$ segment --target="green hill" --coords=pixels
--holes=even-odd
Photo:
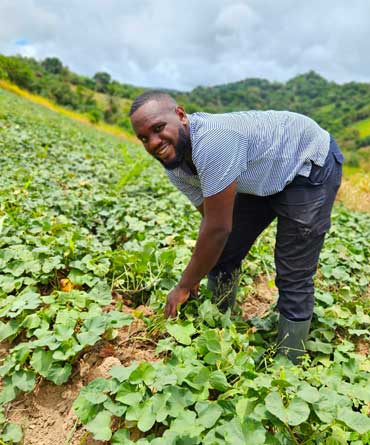
[[[221,112],[246,109],[286,109],[302,113],[313,118],[336,137],[344,148],[354,151],[358,148],[369,144],[368,124],[370,117],[370,84],[355,82],[340,84],[328,81],[315,72],[311,71],[305,74],[299,75],[284,83],[273,82],[263,79],[247,79],[223,85],[196,88],[189,92],[169,91],[190,112],[198,111]],[[50,98],[59,104],[88,114],[92,122],[104,121],[118,125],[126,130],[130,130],[130,124],[127,115],[132,99],[146,89],[122,83],[112,79],[109,73],[98,72],[91,78],[74,73],[57,58],[49,57],[42,61],[18,56],[0,56],[0,78],[4,78],[37,94]]]

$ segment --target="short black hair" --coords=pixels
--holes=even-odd
[[[174,105],[176,108],[176,101],[168,94],[161,91],[153,90],[149,91],[147,91],[143,93],[134,99],[130,109],[129,114],[130,117],[142,106],[146,103],[152,100],[158,101],[159,102],[164,101],[168,101]]]

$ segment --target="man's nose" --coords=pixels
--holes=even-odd
[[[150,136],[147,145],[147,149],[151,154],[160,146],[162,142],[161,139],[158,134],[154,133],[154,134]]]

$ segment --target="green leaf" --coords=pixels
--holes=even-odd
[[[258,398],[257,397],[254,397],[250,398],[240,398],[236,404],[236,412],[241,422],[243,422],[244,421],[246,417],[250,415],[254,409],[257,403]]]
[[[155,349],[156,354],[160,354],[163,352],[172,351],[175,345],[175,343],[172,338],[168,337],[169,338],[161,339],[159,340],[157,344],[156,351]]]
[[[101,340],[101,334],[100,334],[93,332],[84,332],[77,334],[77,338],[82,347],[88,346],[92,346],[95,344],[100,340]]]
[[[196,437],[198,438],[203,431],[204,431],[204,427],[200,425],[196,422],[196,415],[193,411],[185,410],[176,417],[171,423],[170,427],[170,431],[173,432],[179,433],[183,436],[189,436],[189,438]]]
[[[74,327],[76,323],[80,316],[80,314],[77,310],[73,309],[67,309],[65,310],[59,310],[56,315],[55,324],[58,325],[62,325],[70,327]]]
[[[313,341],[307,341],[306,344],[306,348],[309,350],[316,352],[321,352],[325,354],[329,354],[332,353],[333,349],[332,345],[328,343],[325,343],[321,341],[317,340]]]
[[[57,385],[61,385],[66,382],[67,382],[71,373],[72,369],[71,363],[67,363],[63,366],[55,363],[53,363],[49,369],[45,377]]]
[[[0,426],[1,428],[6,421],[6,418],[5,413],[3,408],[0,408]]]
[[[113,435],[111,441],[111,445],[135,445],[133,444],[135,443],[130,440],[130,434],[128,430],[122,429],[118,429]]]
[[[103,404],[104,408],[110,412],[115,416],[118,417],[122,417],[125,413],[127,410],[127,406],[122,404],[113,402],[112,400],[108,398]]]
[[[155,422],[156,418],[156,414],[153,410],[153,404],[151,400],[147,400],[149,401],[144,402],[143,406],[140,407],[140,412],[138,418],[138,422],[137,426],[140,431],[145,432],[149,431],[153,426]]]
[[[355,431],[361,434],[370,433],[370,418],[364,414],[355,412],[349,408],[345,407],[339,409],[337,418],[347,425],[349,427]]]
[[[52,358],[53,352],[51,351],[46,351],[42,349],[38,349],[33,352],[30,362],[31,366],[41,375],[44,377],[46,377],[49,371],[51,364],[53,360]]]
[[[5,428],[1,436],[2,441],[13,443],[17,443],[21,441],[23,437],[23,433],[20,425],[12,423],[8,423]]]
[[[2,389],[0,393],[0,405],[2,405],[11,401],[15,399],[19,391],[18,390],[13,384],[10,377],[7,377],[3,379],[3,384]]]
[[[100,340],[101,336],[106,330],[106,320],[104,316],[100,315],[96,316],[86,319],[84,323],[81,328],[81,332],[76,336],[81,345],[85,346],[88,345],[93,345]]]
[[[119,390],[116,396],[116,400],[117,400],[129,406],[136,405],[142,401],[143,395],[139,392],[128,392],[124,391],[124,392]]]
[[[106,441],[110,440],[112,433],[110,425],[111,423],[112,414],[107,411],[102,411],[97,414],[95,418],[85,425],[87,430],[93,434],[93,438],[97,440]]]
[[[167,323],[167,329],[171,336],[173,336],[176,340],[178,342],[185,345],[190,345],[191,343],[191,336],[195,334],[196,331],[192,322],[184,322],[181,324]]]
[[[132,322],[134,318],[130,315],[122,312],[116,311],[110,311],[106,314],[107,316],[107,325],[113,328],[120,328],[125,326],[129,326]]]
[[[312,403],[316,402],[319,398],[320,396],[318,390],[314,387],[304,382],[299,387],[297,392],[297,396],[303,400],[307,402]]]
[[[218,331],[212,330],[207,330],[203,336],[202,336],[206,344],[207,350],[214,353],[218,354],[221,353],[221,340],[217,332]]]
[[[298,425],[306,421],[310,414],[310,410],[306,402],[299,398],[300,397],[295,397],[289,404],[287,408],[284,405],[281,396],[276,392],[272,392],[266,397],[265,402],[267,410],[283,422],[294,426]]]
[[[14,318],[18,315],[25,310],[35,310],[40,306],[42,302],[39,294],[29,290],[27,290],[17,296],[8,312],[3,315]]]
[[[286,411],[287,415],[287,423],[294,426],[299,425],[304,422],[308,419],[310,413],[310,409],[306,402],[299,398],[300,397],[296,397],[290,402]]]
[[[156,414],[156,421],[158,422],[162,422],[166,419],[168,414],[167,406],[167,401],[169,400],[170,396],[169,394],[166,394],[162,392],[153,395],[151,399],[153,403],[153,409]]]
[[[129,379],[130,383],[135,384],[137,384],[143,382],[147,385],[149,385],[154,382],[153,381],[155,376],[155,371],[153,367],[150,363],[144,362],[142,362],[130,375]]]
[[[220,314],[219,310],[218,310],[216,305],[212,304],[210,300],[205,300],[200,306],[198,310],[199,310],[199,316],[205,321],[206,321],[209,326],[214,327],[216,323],[215,321]]]
[[[139,365],[139,363],[135,362],[134,361],[131,365],[126,367],[122,366],[114,366],[109,370],[109,374],[113,377],[117,379],[121,383],[125,381],[129,378],[131,374]]]
[[[209,379],[211,387],[217,390],[222,392],[226,391],[229,387],[226,377],[222,371],[218,370],[211,373]]]
[[[266,432],[261,423],[253,420],[252,419],[248,419],[242,423],[240,421],[237,417],[232,420],[224,424],[221,430],[223,434],[227,444],[240,445],[263,445],[265,441]]]
[[[348,397],[340,395],[334,390],[325,387],[319,389],[320,396],[319,400],[313,404],[314,411],[322,422],[329,423],[336,419],[339,407],[350,407],[352,404],[351,400]]]
[[[12,319],[14,320],[11,320],[6,323],[0,321],[0,341],[2,341],[12,336],[17,333],[18,330],[21,323],[17,320]]]
[[[39,349],[34,351],[30,361],[31,366],[41,375],[54,383],[58,385],[65,383],[68,379],[70,375],[72,370],[72,366],[68,363],[63,366],[53,361],[53,351],[46,351]]]
[[[106,283],[102,281],[100,281],[97,285],[96,284],[88,294],[89,299],[96,302],[97,303],[102,306],[104,306],[109,305],[112,299],[111,289],[109,285]]]
[[[209,429],[213,427],[222,414],[223,412],[222,408],[216,402],[204,401],[196,403],[195,409],[198,414],[197,422],[205,428]]]
[[[281,397],[279,393],[275,392],[270,392],[265,399],[265,403],[267,410],[283,422],[286,423],[287,421],[287,417],[284,405]]]
[[[37,328],[41,326],[42,320],[38,314],[30,314],[23,320],[22,325],[23,328],[27,328],[28,330],[32,330]]]
[[[74,332],[74,326],[70,327],[66,325],[56,324],[54,330],[55,337],[58,341],[62,342],[66,340],[70,339]]]
[[[97,414],[101,409],[101,405],[96,405],[90,402],[81,394],[75,399],[72,405],[74,410],[79,418],[83,424],[90,422]]]
[[[36,377],[35,373],[28,371],[27,371],[20,370],[15,372],[12,376],[12,381],[13,385],[14,385],[22,391],[27,392],[28,392],[32,391],[35,385]]]
[[[86,400],[87,400],[93,404],[100,404],[104,402],[108,399],[108,396],[102,391],[100,391],[96,389],[88,389],[90,390],[84,392],[83,394]]]
[[[325,292],[318,290],[315,294],[315,298],[318,300],[323,302],[329,306],[331,306],[334,302],[334,300],[331,294],[327,292]]]

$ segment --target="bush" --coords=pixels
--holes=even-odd
[[[8,76],[6,71],[0,66],[0,79],[8,79]]]
[[[128,116],[124,116],[126,117],[121,118],[118,124],[121,128],[128,132],[133,133],[133,132],[130,120]]]
[[[353,153],[347,153],[345,157],[345,164],[350,167],[359,167],[360,163],[358,154],[351,152]]]
[[[357,147],[359,148],[363,147],[370,146],[370,135],[367,136],[362,138],[357,142]]]
[[[94,108],[95,109],[91,109],[88,113],[88,117],[91,123],[95,124],[101,121],[103,117],[103,116],[102,112],[98,109]]]
[[[0,55],[0,69],[7,74],[8,79],[12,82],[23,88],[32,89],[32,86],[34,78],[32,71],[19,59],[16,57],[8,57]]]

